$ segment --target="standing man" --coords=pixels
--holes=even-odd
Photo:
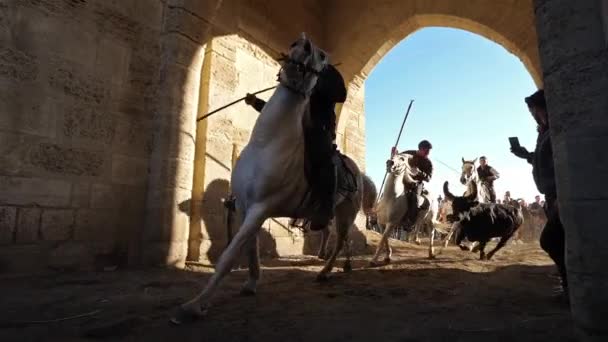
[[[499,178],[499,174],[494,168],[487,164],[487,159],[485,156],[481,156],[479,160],[480,161],[480,165],[477,170],[478,176],[482,187],[484,187],[489,196],[489,201],[492,203],[496,203],[496,195],[494,187],[494,181]]]
[[[547,109],[543,89],[524,99],[531,114],[537,123],[538,136],[534,152],[529,152],[523,147],[511,148],[512,153],[519,157],[528,161],[533,167],[533,177],[539,192],[545,195],[545,210],[547,221],[540,237],[540,245],[549,255],[556,264],[561,280],[561,295],[564,300],[568,301],[568,288],[567,273],[565,261],[565,232],[560,218],[557,197],[552,148]]]

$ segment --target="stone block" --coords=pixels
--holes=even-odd
[[[179,159],[169,159],[164,161],[163,165],[161,167],[161,183],[170,187],[177,187],[188,190],[192,190],[193,174],[193,163],[190,161],[186,161]]]
[[[69,239],[72,237],[74,228],[74,210],[58,209],[46,209],[42,212],[41,223],[41,227],[40,229],[42,238],[47,241],[64,241]]]
[[[145,184],[147,180],[148,170],[148,159],[118,155],[114,155],[112,158],[112,182],[118,184],[125,184],[136,185]]]
[[[163,241],[172,242],[180,242],[187,241],[190,229],[190,221],[188,215],[176,209],[156,209],[152,212],[148,210],[147,217],[148,220],[145,226],[145,239],[148,241],[154,241],[159,242]]]
[[[101,33],[106,35],[110,38],[119,40],[129,44],[135,43],[141,35],[142,29],[140,24],[121,12],[120,10],[115,7],[110,7],[105,4],[100,3],[93,9],[94,18],[97,28]],[[132,2],[128,2],[127,3],[132,4]]]
[[[82,102],[72,106],[66,110],[63,116],[63,121],[61,125],[61,130],[64,139],[75,143],[82,142],[105,147],[112,142],[114,135],[114,128],[115,124],[113,115],[107,113],[101,108],[83,104]]]
[[[177,158],[188,161],[194,161],[195,145],[194,131],[190,132],[185,131],[178,125],[171,124],[167,125],[163,124],[154,128],[152,136],[152,142],[151,146],[152,150],[165,158]]]
[[[63,92],[65,94],[79,100],[87,103],[99,105],[108,99],[109,95],[109,87],[104,81],[69,62],[65,61],[61,61],[54,60],[51,64],[50,68],[49,83],[51,87]]]
[[[96,59],[95,64],[96,73],[100,75],[116,86],[121,86],[126,79],[128,74],[129,65],[131,52],[129,47],[117,41],[109,39],[102,39],[98,44]]]
[[[19,214],[16,233],[16,243],[30,243],[38,241],[40,232],[41,216],[42,209],[38,208],[18,208],[18,214]]]
[[[26,85],[18,85],[8,82],[0,82],[0,86],[3,90],[0,94],[0,128],[8,131],[24,133],[52,138],[55,137],[55,121],[60,111],[61,106],[50,98],[44,91],[40,91],[37,85],[30,83]]]
[[[109,209],[85,209],[83,210],[78,210],[76,217],[74,237],[75,241],[101,241],[114,239],[116,229],[117,215],[115,210]]]
[[[124,113],[119,113],[115,115],[114,124],[114,133],[112,143],[112,151],[126,155],[133,156],[147,157],[150,153],[152,134],[152,125],[149,120],[137,116]]]
[[[163,54],[163,61],[170,63],[176,63],[182,66],[189,67],[196,69],[201,67],[205,51],[205,48],[181,35],[177,34],[167,34],[162,36],[161,37],[161,43]]]
[[[72,186],[70,205],[74,208],[88,208],[90,205],[90,200],[91,184],[84,182],[75,182]]]
[[[16,207],[0,206],[0,244],[9,244],[13,242],[13,237],[15,229],[16,223],[17,211]]]
[[[12,49],[5,45],[0,50],[0,77],[2,77],[17,81],[31,81],[37,78],[39,71],[39,66],[37,60],[33,57],[22,51]]]
[[[187,251],[188,245],[186,240],[181,242],[146,242],[143,248],[143,261],[145,265],[156,266],[166,266],[184,269],[187,255]]]
[[[101,176],[104,170],[105,158],[103,152],[96,152],[74,148],[66,147],[51,143],[42,142],[30,147],[27,156],[29,164],[46,172],[79,176]]]
[[[556,176],[558,180],[558,192],[561,198],[569,200],[607,199],[608,185],[601,180],[608,171],[608,157],[599,146],[605,145],[606,141],[605,136],[587,136],[585,137],[570,137],[554,141],[555,150],[561,152],[554,154],[556,172]],[[594,161],[593,167],[588,167],[590,159]],[[571,176],[576,174],[576,178]]]
[[[62,180],[0,176],[0,202],[16,205],[26,205],[35,204],[42,206],[64,207],[69,205],[70,201],[70,196],[71,186],[70,182]]]
[[[116,208],[120,206],[120,199],[119,195],[116,190],[112,185],[108,184],[94,183],[91,187],[90,197],[91,209],[105,209]]]

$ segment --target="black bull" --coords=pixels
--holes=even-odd
[[[505,204],[485,203],[479,203],[477,200],[477,193],[476,188],[469,196],[455,196],[448,190],[448,182],[445,182],[443,188],[445,198],[452,202],[452,213],[448,218],[449,221],[454,223],[454,228],[456,231],[456,243],[463,248],[461,244],[465,237],[470,241],[475,242],[479,242],[480,260],[490,260],[494,254],[503,247],[519,228],[523,223],[523,216],[521,206],[516,203]],[[484,250],[487,243],[493,238],[500,238],[500,240],[494,249],[486,254]]]

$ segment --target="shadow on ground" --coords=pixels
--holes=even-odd
[[[514,247],[493,264],[475,260],[452,249],[447,256],[435,261],[415,260],[411,262],[397,259],[394,264],[379,268],[365,268],[366,258],[357,258],[353,273],[334,273],[329,283],[319,284],[313,281],[322,264],[308,257],[296,265],[280,260],[270,262],[264,267],[257,297],[238,297],[238,291],[247,274],[246,270],[235,272],[227,278],[206,320],[177,328],[167,324],[167,318],[172,309],[197,292],[210,275],[209,270],[200,269],[192,271],[148,270],[96,273],[52,274],[1,279],[0,286],[3,295],[0,310],[0,341],[24,340],[71,341],[104,338],[108,340],[177,341],[419,341],[489,341],[516,340],[521,341],[574,340],[568,311],[551,300],[553,268],[543,260],[537,265],[523,263],[518,260],[536,260],[539,256],[538,247]],[[36,323],[31,321],[54,319],[92,312],[96,314],[59,322]],[[454,260],[461,260],[455,267]]]

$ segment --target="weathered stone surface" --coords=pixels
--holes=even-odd
[[[99,145],[107,145],[112,142],[114,135],[114,116],[102,111],[100,108],[96,108],[89,105],[79,104],[70,108],[65,112],[62,125],[62,131],[65,137],[70,140],[75,142],[82,141]]]
[[[103,153],[95,152],[65,147],[56,144],[48,143],[41,143],[30,148],[28,157],[29,163],[33,166],[38,167],[47,172],[76,175],[77,176],[99,176],[103,174],[105,161]]]
[[[116,213],[116,211],[111,209],[83,209],[76,212],[74,239],[77,241],[92,241],[113,240],[115,236],[116,221],[119,217]]]
[[[73,208],[88,208],[90,205],[90,201],[89,196],[90,198],[91,185],[86,182],[76,182],[72,185],[71,198],[70,203]]]
[[[130,157],[119,155],[114,155],[112,159],[112,182],[119,184],[128,184],[133,185],[144,184],[147,179],[148,160],[142,158]]]
[[[94,19],[97,27],[100,32],[116,39],[132,44],[138,39],[141,34],[142,29],[139,24],[128,16],[115,9],[117,8],[105,7],[102,3],[98,3],[94,11]]]
[[[0,76],[19,81],[30,81],[35,79],[39,72],[39,67],[37,61],[31,56],[21,51],[11,49],[7,47],[2,47],[0,50]]]
[[[44,240],[49,241],[62,241],[70,239],[73,235],[74,221],[74,210],[58,209],[47,209],[42,212],[41,223],[41,235]]]
[[[91,186],[91,209],[102,209],[115,208],[120,205],[119,200],[119,195],[112,186],[113,185],[107,184],[96,183]]]
[[[0,86],[3,90],[0,94],[0,128],[8,131],[24,133],[46,137],[55,138],[55,122],[60,107],[58,103],[50,98],[46,93],[30,83],[24,84],[16,87],[7,82],[0,81]],[[29,96],[22,96],[26,91]]]
[[[25,205],[36,204],[42,206],[52,206],[57,207],[68,206],[70,202],[70,195],[71,185],[69,181],[48,179],[32,178],[12,177],[0,176],[0,202],[16,205]]]
[[[17,209],[14,207],[0,206],[0,244],[9,244],[13,242],[13,237],[15,229],[16,223],[16,217]]]
[[[16,243],[31,243],[36,241],[39,239],[41,219],[41,214],[42,210],[38,208],[18,208],[18,220],[16,234]]]
[[[77,68],[65,61],[53,62],[49,78],[49,85],[62,91],[67,95],[85,102],[96,104],[100,104],[108,98],[109,94],[108,87],[104,81],[85,71]]]

